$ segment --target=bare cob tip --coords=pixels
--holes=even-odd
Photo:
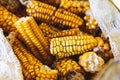
[[[19,0],[22,5],[26,6],[27,4],[28,3],[33,0]]]

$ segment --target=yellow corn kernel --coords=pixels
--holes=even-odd
[[[104,43],[104,50],[110,50],[110,45],[108,43]]]
[[[87,20],[86,25],[87,29],[91,30],[92,29],[96,29],[98,27],[98,23],[97,22],[94,18],[92,19],[89,18],[89,16],[85,16],[84,19],[86,22]]]
[[[97,37],[95,38],[98,42],[99,47],[100,46],[104,46],[104,42],[102,38],[101,37]]]
[[[61,37],[68,36],[72,36],[80,34],[84,34],[78,29],[80,28],[75,28],[73,29],[65,30],[58,32],[54,34],[49,34],[48,37],[51,38]]]
[[[77,14],[85,13],[89,8],[89,2],[88,1],[84,1],[74,0],[61,0],[60,7],[65,9],[66,10],[74,13]]]
[[[0,4],[6,8],[8,10],[12,12],[14,12],[19,8],[20,4],[18,0],[0,0]]]
[[[54,79],[52,80],[57,80],[57,76],[58,72],[57,70],[53,70],[47,66],[42,64],[42,63],[33,56],[22,44],[19,40],[15,39],[15,42],[13,46],[13,49],[16,55],[20,61],[22,66],[22,70],[26,80],[30,80],[34,79],[43,80],[41,79],[45,80],[48,79],[46,80]],[[24,58],[27,60],[22,59]],[[49,76],[51,77],[46,77]]]
[[[48,37],[48,35],[52,35],[58,33],[56,32],[60,32],[60,30],[52,26],[45,23],[41,23],[39,26],[40,29],[43,33],[45,37]]]
[[[52,67],[58,70],[58,74],[62,77],[66,78],[66,75],[69,71],[70,70],[76,71],[80,73],[83,72],[80,66],[73,60],[68,58],[65,58],[61,60],[56,60],[52,66],[54,66]],[[61,80],[62,80],[62,79],[61,78]]]
[[[20,18],[18,17],[7,10],[7,9],[0,5],[0,24],[3,29],[7,32],[16,31],[16,29],[14,25],[14,23]]]
[[[79,54],[83,54],[81,53],[91,50],[95,47],[96,47],[98,42],[97,41],[94,37],[87,35],[82,35],[80,36],[71,36],[63,37],[55,38],[51,39],[50,44],[50,50],[52,55],[55,55],[59,58],[67,57]],[[57,42],[61,43],[58,45],[53,43],[59,43]],[[59,51],[59,48],[62,48],[62,51]]]
[[[33,49],[30,51],[33,51],[37,49],[38,50],[38,54],[37,51],[34,52],[38,59],[39,58],[42,56],[42,60],[40,59],[43,63],[47,64],[51,64],[52,62],[52,57],[49,53],[49,45],[46,39],[43,35],[43,34],[40,29],[37,25],[33,18],[31,17],[22,17],[24,18],[20,18],[15,24],[16,27],[19,32],[23,37],[25,41],[26,45],[27,43],[29,48],[30,46],[30,49]]]
[[[26,10],[28,14],[29,15],[34,17],[35,19],[49,23],[53,25],[58,25],[58,24],[62,26],[68,26],[70,28],[75,28],[81,26],[83,22],[82,18],[81,18],[74,14],[66,11],[62,9],[57,9],[54,7],[50,5],[43,3],[39,1],[31,1],[29,2],[28,2]],[[69,14],[71,15],[66,15]],[[63,28],[65,27],[60,27]],[[72,16],[72,20],[71,18]]]

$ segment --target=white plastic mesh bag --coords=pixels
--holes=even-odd
[[[113,54],[115,58],[116,59],[120,59],[120,40],[119,42],[120,38],[120,13],[116,7],[108,0],[89,0],[91,9],[92,9],[93,14],[98,23],[99,26],[106,37],[109,37],[110,41],[111,49],[112,47]]]
[[[3,33],[3,31],[0,27],[0,80],[23,80],[23,77],[20,63],[16,56],[15,55],[10,45],[6,39]]]

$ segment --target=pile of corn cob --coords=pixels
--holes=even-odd
[[[105,39],[99,28],[95,19],[90,20],[89,15],[88,17],[85,13],[89,8],[89,2],[87,1],[81,0],[57,0],[55,1],[51,0],[47,3],[45,3],[49,0],[40,0],[34,1],[36,0],[27,1],[24,7],[18,0],[19,5],[15,6],[14,5],[15,9],[19,7],[21,12],[17,12],[13,13],[15,11],[8,10],[16,3],[11,3],[11,6],[6,0],[4,1],[0,0],[0,26],[4,31],[5,35],[7,35],[11,32],[15,32],[16,36],[11,45],[13,49],[15,54],[19,60],[21,64],[24,77],[25,80],[90,80],[92,76],[93,77],[95,73],[99,72],[104,66],[105,63],[109,61],[110,58],[113,58],[111,50],[108,39]],[[5,6],[1,3],[6,3],[6,6]],[[25,12],[23,11],[26,10]]]

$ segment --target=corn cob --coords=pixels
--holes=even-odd
[[[29,15],[34,17],[34,18],[38,19],[42,21],[47,21],[45,20],[49,21],[54,13],[54,12],[56,9],[56,8],[47,4],[37,1],[32,1],[28,2],[28,4],[26,5],[27,9],[26,10]]]
[[[24,76],[26,80],[57,80],[57,76],[58,72],[57,70],[53,70],[48,67],[45,65],[44,65],[32,55],[31,55],[29,51],[28,52],[24,46],[23,46],[21,42],[16,39],[13,47],[14,51],[16,55],[20,61],[23,69],[22,69]]]
[[[79,57],[79,64],[83,67],[86,72],[89,72],[93,73],[100,70],[102,67],[104,63],[104,60],[100,57],[94,52],[87,52],[85,53]]]
[[[52,57],[49,53],[49,46],[47,41],[43,35],[41,31],[32,17],[24,17],[20,19],[15,23],[15,25],[16,27],[19,32],[23,37],[25,41],[26,45],[27,43],[28,45],[31,49],[31,50],[35,51],[32,53],[35,53],[36,56],[40,58],[41,57],[44,59],[42,60],[44,64],[51,64],[52,62]],[[36,47],[37,49],[39,51],[36,51]],[[37,56],[38,55],[40,56]]]
[[[63,26],[69,26],[69,28],[76,28],[82,25],[83,21],[81,18],[74,14],[69,12],[62,9],[58,9],[52,17],[53,24],[54,23],[55,23],[59,24]]]
[[[64,26],[68,26],[69,28],[73,28],[78,27],[82,25],[83,21],[81,18],[74,14],[66,11],[62,9],[57,9],[54,7],[44,3],[37,1],[31,1],[27,3],[26,7],[27,7],[26,11],[28,14],[29,15],[34,17],[35,19],[40,20],[45,22],[50,23],[54,25],[58,25],[58,24],[63,27]],[[68,15],[69,14],[71,15]]]
[[[82,32],[80,32],[79,28],[73,28],[75,29],[64,30],[60,32],[58,32],[54,34],[49,34],[48,37],[51,38],[61,37],[68,36],[72,36],[80,34],[82,34]]]
[[[22,41],[24,42],[34,55],[37,59],[43,62],[43,60],[40,54],[39,53],[39,52],[35,46],[35,44],[34,46],[32,41],[28,36],[24,28],[20,26],[25,26],[21,23],[17,23],[17,25],[15,22],[15,25],[18,30],[20,34],[23,39]]]
[[[8,11],[7,9],[0,5],[0,24],[3,29],[7,32],[16,31],[16,29],[14,25],[14,21],[15,23],[19,18],[15,15]]]
[[[85,13],[90,7],[89,6],[89,2],[88,1],[84,1],[72,0],[61,0],[60,7],[65,9],[66,10],[74,13],[77,14]]]
[[[83,54],[81,53],[91,50],[96,46],[97,46],[97,41],[93,36],[87,35],[84,35],[80,36],[69,36],[65,37],[55,38],[51,39],[50,46],[50,50],[52,55],[55,55],[59,58],[67,57],[79,54]]]
[[[88,19],[89,16],[85,16],[84,19],[86,22],[87,20],[86,25],[87,29],[96,29],[98,26],[98,24],[96,20],[95,19],[89,20],[89,17]]]
[[[40,29],[44,35],[46,37],[51,34],[54,34],[61,31],[52,26],[45,23],[41,23],[39,26]]]
[[[19,8],[20,4],[18,0],[0,0],[0,4],[6,8],[8,10],[12,12],[14,12]]]
[[[59,6],[60,0],[37,0],[51,5],[58,7],[56,6]]]
[[[68,58],[65,58],[61,60],[56,60],[52,66],[54,66],[52,67],[58,70],[58,75],[61,76],[62,79],[61,80],[63,80],[63,79],[66,80],[66,74],[70,71],[68,70],[76,71],[80,73],[81,72],[83,72],[80,66],[73,60]]]

